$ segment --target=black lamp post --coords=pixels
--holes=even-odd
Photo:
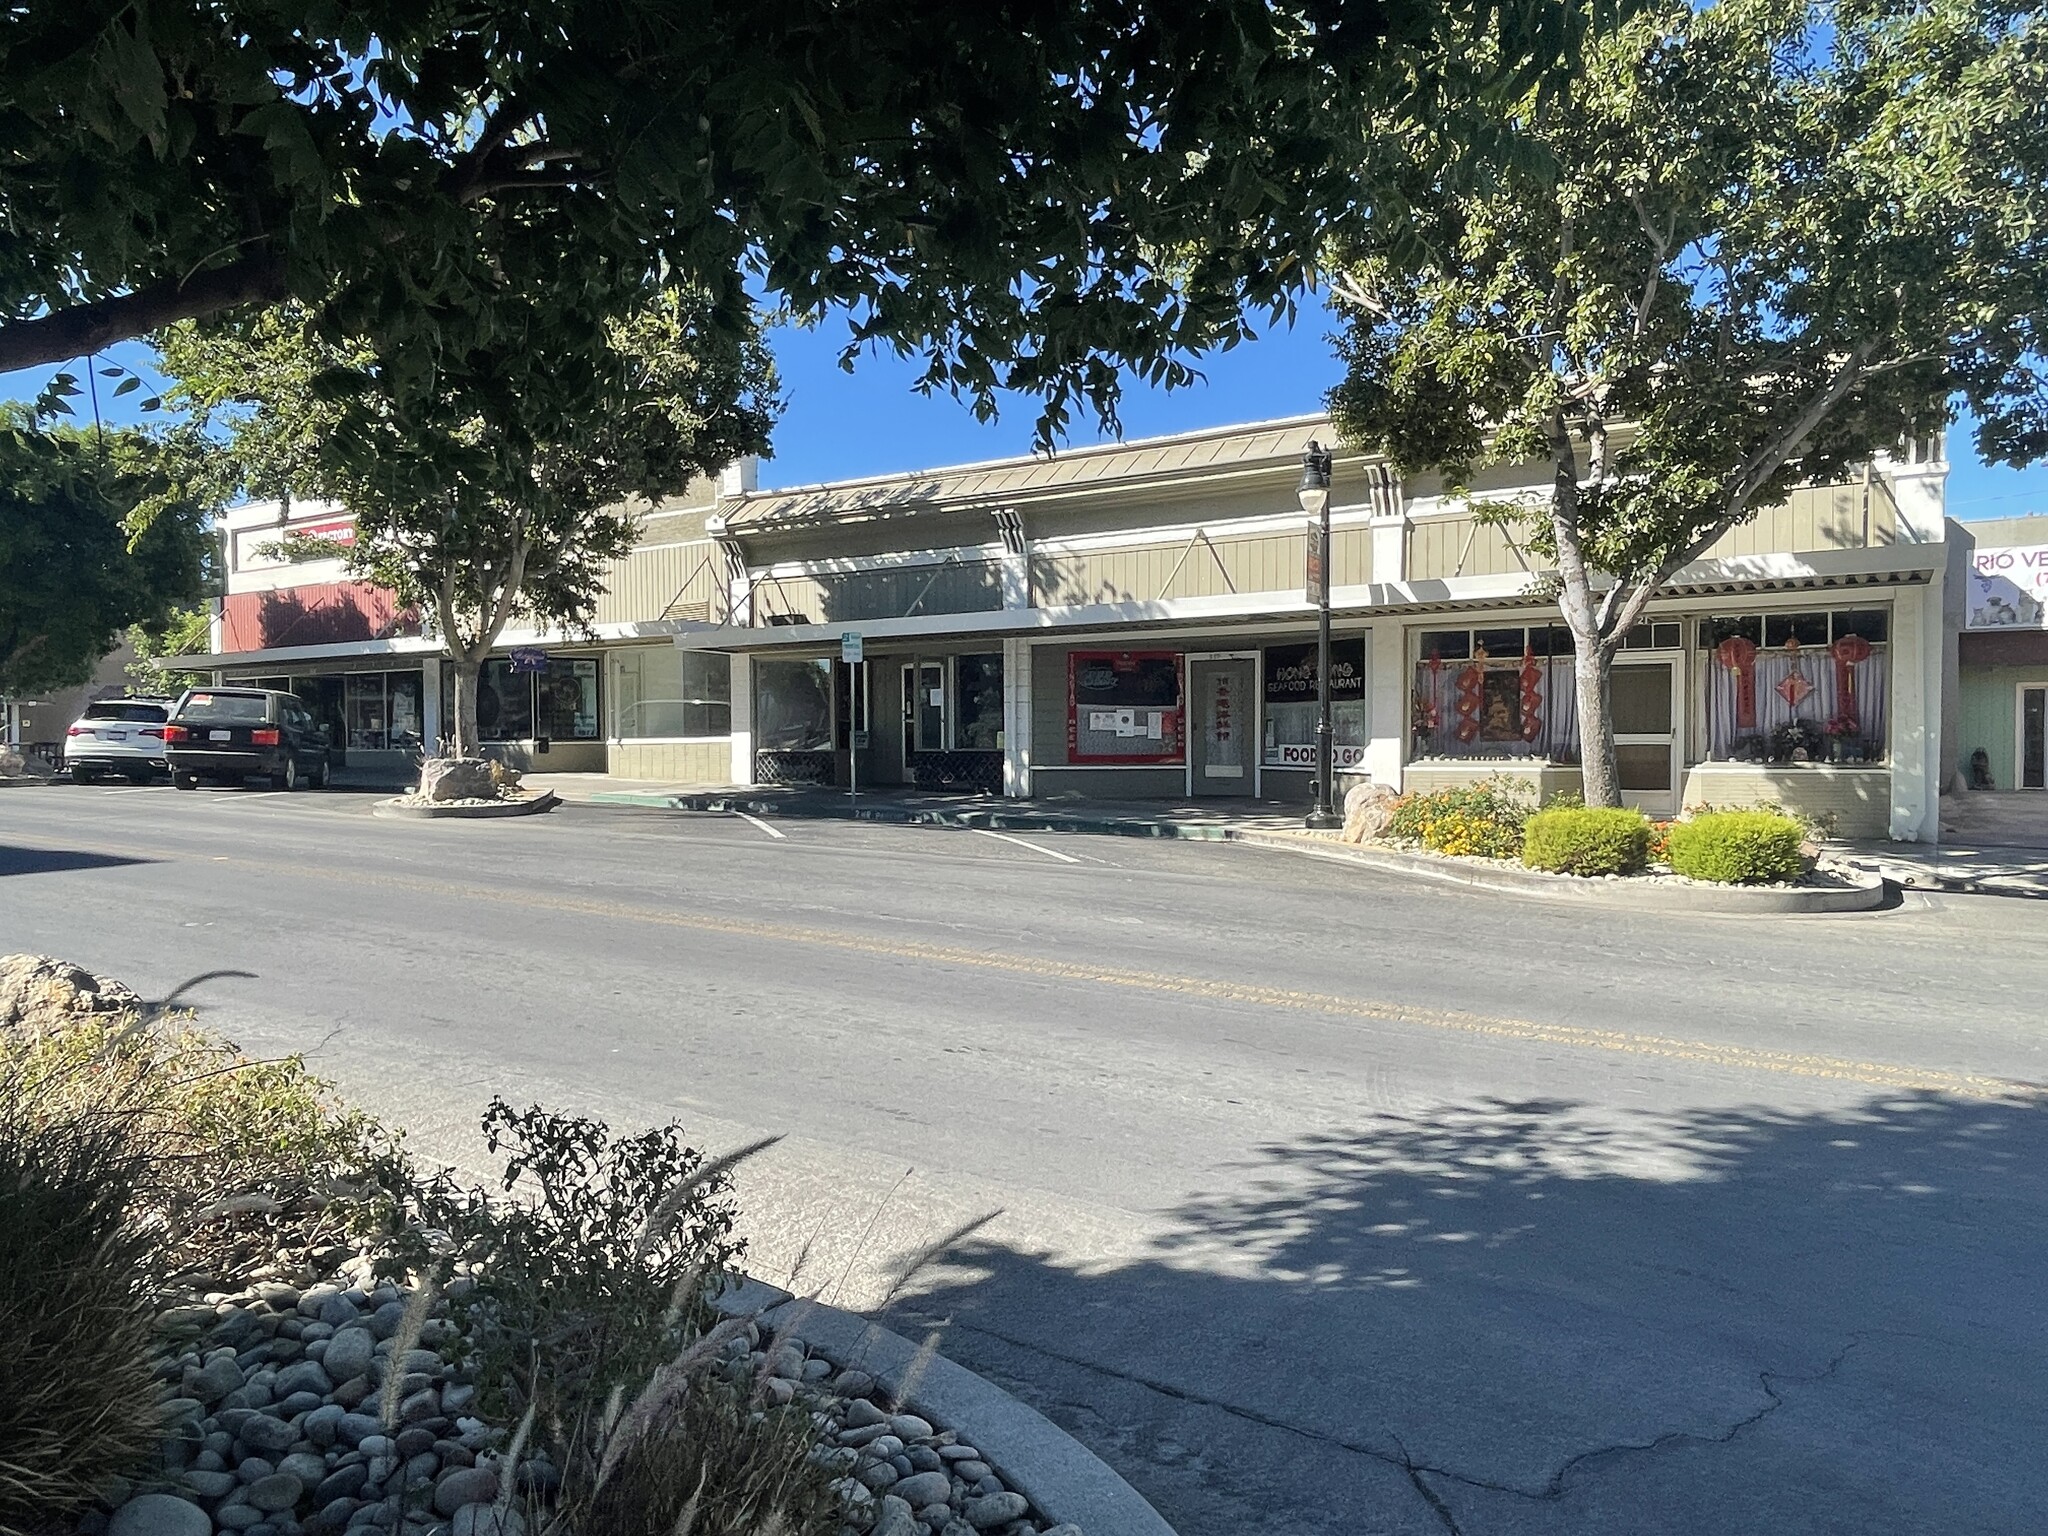
[[[1308,599],[1319,606],[1317,682],[1316,775],[1313,787],[1313,805],[1304,822],[1307,829],[1324,830],[1342,827],[1342,818],[1333,807],[1333,735],[1330,688],[1331,666],[1331,614],[1329,564],[1331,455],[1312,439],[1303,454],[1303,474],[1298,489],[1300,504],[1307,515],[1305,575]]]

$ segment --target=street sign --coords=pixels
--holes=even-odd
[[[859,665],[863,659],[863,637],[859,632],[848,631],[842,633],[840,639],[842,661],[849,665]]]
[[[1324,527],[1319,519],[1310,519],[1307,524],[1305,548],[1305,593],[1308,604],[1319,606],[1328,600],[1327,567]]]
[[[511,649],[509,671],[514,674],[531,673],[537,674],[546,671],[547,657],[546,650],[539,648],[516,647]]]
[[[867,750],[870,746],[870,732],[865,729],[856,729],[851,732],[851,747],[856,750]]]

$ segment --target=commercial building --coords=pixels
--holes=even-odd
[[[1325,418],[1304,417],[1028,458],[769,492],[752,487],[750,465],[645,515],[643,542],[615,567],[589,636],[512,635],[485,675],[485,733],[527,764],[683,782],[908,785],[1040,796],[1309,800],[1316,712],[1315,612],[1304,595],[1305,526],[1294,491],[1308,443],[1334,441]],[[1931,836],[1957,674],[1944,610],[1963,601],[1941,500],[1946,467],[1936,440],[1906,445],[1845,484],[1799,489],[1680,572],[1627,641],[1615,668],[1614,707],[1625,793],[1648,812],[1771,801],[1834,815],[1848,835]],[[1431,475],[1402,479],[1383,461],[1339,451],[1332,466],[1332,683],[1339,778],[1427,788],[1509,772],[1555,791],[1578,781],[1570,638],[1541,592],[1542,562]],[[349,754],[409,754],[441,733],[441,671],[420,620],[329,571],[264,562],[282,527],[315,526],[331,509],[295,509],[281,526],[276,506],[236,512],[216,665],[231,676],[283,678],[332,720]],[[1547,470],[1495,470],[1475,489],[1493,498],[1545,494]],[[859,635],[860,663],[841,663],[845,635]]]

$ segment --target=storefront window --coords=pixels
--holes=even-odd
[[[668,646],[636,648],[617,653],[617,734],[622,739],[721,737],[731,734],[730,658],[722,653],[680,651]]]
[[[978,655],[963,655],[956,659],[956,683],[957,701],[955,739],[958,747],[971,750],[999,750],[1003,744],[1003,657],[998,653]]]
[[[1316,730],[1320,711],[1317,671],[1318,647],[1312,643],[1268,647],[1264,653],[1264,765],[1270,767],[1315,768]],[[1334,639],[1331,646],[1332,753],[1336,767],[1352,767],[1362,763],[1370,735],[1365,639]]]
[[[1411,747],[1415,758],[1491,758],[1576,763],[1578,756],[1575,683],[1569,632],[1560,626],[1422,631],[1411,697]],[[1682,632],[1666,637],[1674,645],[1682,641]]]
[[[383,673],[348,674],[344,679],[344,707],[347,726],[347,747],[351,750],[385,750],[388,745],[388,727]]]
[[[477,714],[480,737],[483,741],[506,742],[532,739],[534,735],[533,678],[531,674],[513,672],[509,659],[490,659],[480,669],[477,693]]]
[[[593,657],[548,657],[544,671],[533,677],[537,736],[563,741],[588,741],[600,738],[599,687],[600,659]]]
[[[389,720],[389,747],[395,750],[420,751],[424,747],[422,707],[422,681],[419,672],[385,673],[386,698]]]
[[[1854,764],[1883,762],[1887,752],[1888,702],[1888,611],[1868,609],[1713,616],[1700,624],[1700,642],[1705,654],[1706,757],[1710,760],[1787,764],[1830,762]]]
[[[1069,762],[1168,763],[1182,760],[1181,654],[1177,652],[1076,651],[1069,654]]]
[[[755,683],[755,735],[758,748],[768,751],[829,751],[832,744],[832,698],[834,661],[821,658],[809,660],[756,660],[753,670]]]

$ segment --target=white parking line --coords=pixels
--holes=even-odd
[[[972,832],[1016,845],[1055,860],[1071,864],[1077,864],[1083,861],[1078,857],[1055,851],[1024,839],[1009,834],[981,828],[968,828]]]
[[[786,835],[760,818],[745,812],[735,810],[733,813],[766,833],[772,838],[779,840],[786,840]]]

